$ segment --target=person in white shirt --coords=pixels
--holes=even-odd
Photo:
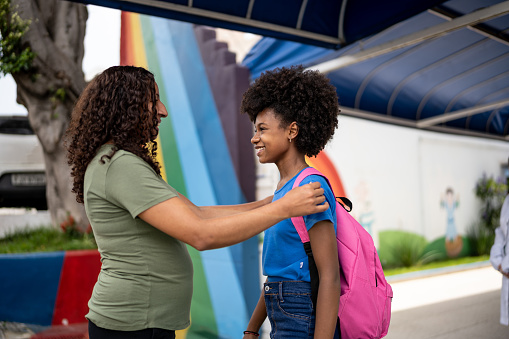
[[[509,213],[509,193],[505,199],[502,207],[500,217],[500,226],[495,231],[495,240],[490,252],[490,261],[493,267],[499,271],[502,275],[501,304],[500,323],[509,327],[509,252],[508,235]]]

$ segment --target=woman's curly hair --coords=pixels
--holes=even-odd
[[[255,122],[257,115],[267,108],[273,109],[276,116],[281,122],[281,127],[285,127],[295,121],[299,128],[296,145],[298,151],[310,157],[318,154],[332,137],[338,125],[339,106],[336,90],[327,77],[318,71],[306,70],[301,65],[288,68],[284,67],[264,72],[244,94],[241,105],[241,113],[247,113],[253,123]]]
[[[94,78],[87,86],[79,98],[73,110],[71,120],[65,136],[65,145],[68,152],[67,157],[73,179],[73,186],[72,190],[76,195],[76,200],[80,203],[84,202],[83,192],[85,171],[101,146],[108,142],[112,142],[114,146],[112,153],[106,157],[110,159],[119,149],[131,152],[146,161],[160,175],[159,163],[155,160],[157,147],[156,138],[158,133],[157,128],[158,123],[156,106],[157,102],[155,76],[144,68],[129,66],[115,66],[109,68]],[[149,112],[149,103],[153,104]]]

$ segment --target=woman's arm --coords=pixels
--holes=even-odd
[[[314,259],[316,264],[319,276],[319,285],[316,309],[316,318],[314,339],[328,338],[327,339],[333,338],[337,322],[340,292],[340,280],[336,238],[333,224],[329,221],[320,221],[313,226],[309,231],[309,236]]]
[[[316,213],[325,211],[328,206],[319,183],[316,182],[293,189],[281,199],[253,210],[218,218],[204,219],[194,212],[183,199],[177,197],[166,200],[146,210],[138,215],[141,219],[169,235],[186,243],[199,250],[213,249],[232,245],[248,239],[282,220],[292,217]]]
[[[186,197],[179,193],[179,198],[181,198],[192,211],[202,218],[213,218],[226,216],[235,214],[247,211],[261,207],[272,202],[273,195],[266,198],[258,201],[247,203],[235,205],[227,205],[205,206],[197,206],[193,203]]]
[[[264,295],[264,291],[263,288],[258,302],[254,310],[249,322],[246,330],[254,332],[259,333],[261,327],[267,316]],[[246,339],[250,338],[254,339],[257,337],[252,334],[244,334],[243,338]]]

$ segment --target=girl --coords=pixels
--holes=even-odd
[[[244,335],[244,339],[259,336],[258,332],[267,315],[271,325],[270,338],[333,338],[336,327],[340,290],[339,270],[335,232],[335,198],[325,179],[320,176],[313,175],[306,178],[301,185],[311,182],[320,182],[330,209],[304,217],[320,280],[316,305],[312,305],[308,260],[299,236],[290,219],[283,220],[265,232],[262,257],[263,273],[268,277]],[[275,163],[279,171],[280,179],[275,191],[273,201],[281,200],[289,192],[298,174],[307,167],[305,156],[316,156],[333,135],[338,123],[337,117],[339,113],[338,100],[335,89],[324,75],[316,71],[307,71],[301,66],[268,71],[261,75],[244,95],[240,111],[248,114],[255,126],[255,134],[251,141],[261,163]]]

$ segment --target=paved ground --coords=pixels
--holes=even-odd
[[[394,293],[392,319],[387,339],[460,339],[471,338],[488,339],[509,338],[509,328],[499,324],[501,275],[485,262],[485,267],[475,268],[453,273],[440,274],[435,276],[396,282],[391,283]]]
[[[38,211],[34,209],[26,210],[28,209],[14,208],[0,208],[0,238],[4,237],[5,234],[9,234],[18,229],[29,228],[37,228],[43,226],[51,225],[51,218],[48,211]]]
[[[463,339],[468,338],[491,339],[509,339],[509,328],[499,324],[499,310],[500,290],[489,292],[414,308],[393,313],[389,333],[385,338],[390,339]]]

